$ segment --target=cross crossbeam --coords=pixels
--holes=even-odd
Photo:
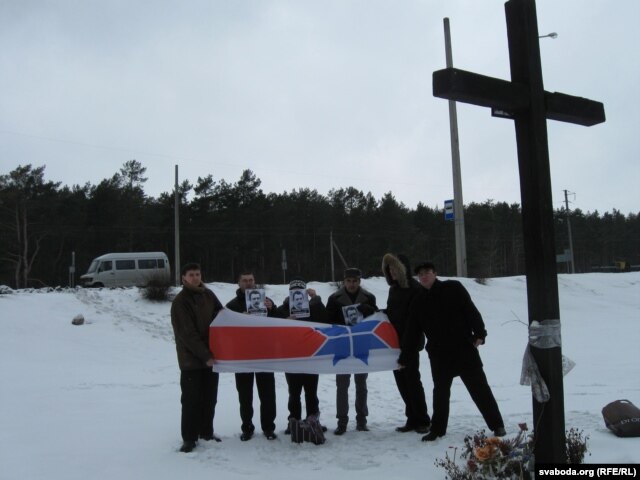
[[[491,108],[495,115],[512,119],[516,111],[529,107],[529,91],[527,85],[486,76],[454,68],[447,68],[433,72],[433,96],[441,98]],[[591,126],[605,122],[604,104],[599,102],[580,97],[554,92],[544,92],[547,119],[577,124],[585,126]]]

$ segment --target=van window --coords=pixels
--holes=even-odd
[[[116,260],[115,262],[116,266],[116,270],[135,270],[135,260]]]
[[[165,265],[165,263],[164,259],[157,259],[157,262],[158,268],[163,269],[164,269]]]
[[[102,261],[100,264],[98,271],[99,272],[107,271],[111,271],[112,269],[112,261]]]
[[[154,259],[139,259],[138,262],[138,268],[141,269],[155,269],[156,267],[156,260]]]

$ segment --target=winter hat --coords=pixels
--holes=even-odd
[[[293,290],[300,289],[305,290],[306,288],[306,283],[302,279],[298,277],[291,280],[289,284],[289,290]]]
[[[344,278],[354,278],[358,279],[360,278],[362,274],[361,270],[357,268],[352,267],[344,270]]]
[[[431,262],[419,262],[414,269],[414,271],[417,275],[421,270],[433,270],[435,273],[436,271],[435,265]]]

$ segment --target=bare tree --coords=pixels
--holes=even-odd
[[[10,232],[8,243],[1,260],[13,264],[14,268],[14,278],[16,288],[23,288],[28,285],[29,277],[33,264],[40,250],[41,241],[47,234],[46,230],[38,227],[38,211],[47,195],[57,190],[59,183],[45,182],[44,177],[45,166],[34,168],[30,165],[19,166],[8,174],[0,176],[0,202],[2,213],[0,226]]]

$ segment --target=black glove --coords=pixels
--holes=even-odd
[[[366,317],[376,312],[375,308],[370,305],[366,304],[359,304],[357,308],[363,315],[363,317]]]

